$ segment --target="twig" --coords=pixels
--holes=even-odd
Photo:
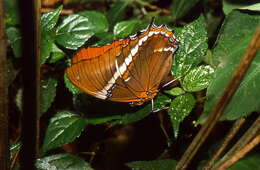
[[[75,12],[71,9],[62,9],[60,14],[63,15],[68,15],[73,13]],[[56,9],[50,8],[42,8],[41,11],[41,13],[46,13],[54,11]]]
[[[6,44],[4,16],[3,1],[0,1],[0,169],[3,170],[8,170],[9,168],[9,149],[8,128],[8,88],[7,73],[7,69],[6,48]]]
[[[144,1],[140,0],[135,0],[136,2],[142,5],[151,9],[152,10],[154,10],[158,13],[170,14],[172,12],[166,9],[162,9],[156,6]]]
[[[215,167],[217,167],[224,163],[225,161],[231,157],[235,153],[240,150],[248,144],[252,139],[253,138],[257,135],[260,130],[260,116],[258,116],[258,117],[255,121],[246,132],[239,140],[223,157],[217,164]]]
[[[226,169],[233,165],[236,162],[242,158],[257,145],[260,143],[260,134],[254,138],[251,142],[238,152],[235,154],[228,160],[218,168],[215,170],[221,170]]]
[[[197,135],[187,149],[182,157],[178,163],[175,170],[186,169],[189,163],[197,152],[200,147],[204,142],[208,136],[215,126],[217,122],[223,113],[225,108],[227,106],[238,87],[256,54],[260,45],[260,24],[256,32],[239,64],[236,69],[230,81],[219,98],[210,115],[205,123],[202,127]]]
[[[215,162],[219,157],[225,149],[229,143],[237,133],[244,123],[245,122],[245,118],[241,118],[237,120],[235,121],[237,122],[235,122],[230,130],[223,141],[216,153],[215,153],[208,163],[203,169],[204,170],[210,170],[210,169],[214,164]]]

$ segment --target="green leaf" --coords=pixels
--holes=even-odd
[[[203,57],[206,53],[208,47],[207,42],[207,33],[205,28],[205,24],[204,17],[201,15],[198,19],[187,25],[182,29],[176,29],[176,36],[180,42],[178,51],[176,53],[173,58],[173,62],[172,73],[176,79],[177,78],[184,76],[192,69],[198,65],[201,61]]]
[[[185,93],[185,92],[182,88],[178,87],[174,87],[176,88],[173,88],[169,90],[164,90],[164,92],[168,94],[173,96],[177,96]]]
[[[50,78],[46,80],[41,80],[40,87],[40,113],[41,115],[47,111],[51,105],[52,101],[53,102],[56,95],[56,92],[57,80]]]
[[[62,5],[59,7],[54,11],[43,14],[41,18],[41,27],[42,31],[51,31],[49,30],[53,29],[57,22],[61,11],[63,7]]]
[[[96,34],[95,36],[100,39],[97,43],[93,44],[93,46],[100,46],[110,43],[114,40],[114,34],[111,32],[108,32],[104,33]]]
[[[204,106],[204,114],[209,114],[213,108],[217,101],[219,97],[228,83],[234,71],[245,52],[250,42],[257,27],[260,22],[260,15],[250,15],[237,11],[233,11],[228,15],[223,24],[219,34],[218,40],[216,46],[213,51],[213,55],[218,63],[219,63],[215,73],[215,78],[209,86],[207,90],[207,100]],[[247,116],[254,111],[260,111],[260,96],[258,84],[260,84],[260,51],[258,51],[252,63],[243,80],[223,114],[221,120],[234,120],[240,117]]]
[[[87,118],[88,123],[95,125],[104,123],[110,121],[119,119],[123,118],[119,115],[113,115],[111,116],[97,117],[91,118]]]
[[[52,46],[51,53],[51,57],[49,61],[49,63],[55,63],[61,59],[65,57],[66,54],[53,43]]]
[[[185,117],[189,115],[193,108],[196,102],[196,101],[192,94],[186,93],[188,94],[181,95],[176,97],[172,102],[169,108],[168,114],[169,114],[174,130],[174,136],[176,137],[178,136],[179,128],[179,124],[183,121]]]
[[[12,158],[15,153],[20,149],[22,143],[21,142],[17,142],[17,143],[11,145],[10,148],[10,158]]]
[[[6,29],[6,32],[8,40],[11,45],[14,55],[15,58],[20,58],[21,56],[21,34],[19,29],[15,27],[10,27]]]
[[[256,153],[254,154],[252,154],[247,156],[243,158],[237,162],[227,170],[244,170],[249,169],[247,170],[251,169],[253,170],[254,169],[259,169],[260,167],[260,163],[259,165],[260,159],[260,154]]]
[[[200,1],[198,0],[173,0],[170,6],[171,14],[173,16],[174,20],[176,20],[186,15],[190,10],[192,8]]]
[[[54,37],[53,39],[50,32],[42,32],[41,35],[41,52],[40,65],[44,64],[49,57],[50,57],[50,52],[51,54],[52,47],[54,43]]]
[[[94,24],[90,22],[88,18],[78,14],[71,14],[63,19],[62,23],[57,27],[56,32],[56,42],[66,48],[75,50],[79,47],[83,45],[87,40],[95,34],[95,26]]]
[[[256,1],[236,1],[224,0],[222,1],[223,3],[223,13],[224,11],[225,15],[228,15],[232,10],[237,9],[244,9],[256,11],[260,11],[260,3],[256,3]]]
[[[114,26],[114,30],[113,30],[115,37],[119,39],[124,38],[131,34],[135,31],[136,25],[138,24],[138,20],[134,19],[134,20],[127,21],[123,21],[118,23]]]
[[[177,164],[177,162],[176,160],[172,160],[166,159],[168,160],[162,160],[146,161],[138,161],[126,163],[127,166],[133,170],[170,170],[174,169]]]
[[[78,115],[73,113],[69,111],[63,111],[58,113],[52,118],[51,119],[46,132],[42,148],[41,147],[41,152],[44,153],[49,150],[53,149],[66,144],[72,141],[81,134],[81,133],[84,129],[86,125],[86,119],[83,118]]]
[[[82,16],[83,16],[88,19],[91,24],[88,25],[93,27],[89,29],[93,30],[96,33],[100,33],[107,32],[108,30],[108,22],[106,18],[103,13],[96,11],[85,11],[78,14]]]
[[[77,95],[81,93],[82,93],[82,91],[72,84],[68,78],[67,79],[66,71],[64,74],[64,81],[65,85],[68,89],[73,95]]]
[[[108,22],[109,20],[109,26],[110,24],[109,28],[112,29],[116,23],[122,20],[123,20],[123,19],[125,15],[125,11],[126,11],[125,9],[127,5],[127,1],[123,1],[119,0],[121,1],[117,1],[111,5],[109,10],[107,14]]]
[[[171,102],[171,99],[165,95],[159,94],[158,95],[154,101],[154,112],[156,112],[162,109],[168,104]]]
[[[58,170],[63,170],[67,169],[72,170],[93,170],[90,166],[90,164],[84,161],[84,159],[75,156],[67,153],[62,153],[60,154],[52,155],[37,159],[36,162],[36,166],[37,170],[49,170],[53,169]]]
[[[203,66],[197,67],[195,68],[188,73],[184,78],[182,83],[182,87],[183,87],[185,91],[191,92],[195,92],[198,91],[203,90],[203,89],[208,87],[210,82],[212,81],[214,74],[214,69],[208,65],[207,66],[201,65]]]
[[[5,23],[7,24],[7,28],[9,26],[14,26],[20,24],[20,19],[19,8],[18,4],[19,6],[18,0],[4,0],[3,3],[4,9]]]

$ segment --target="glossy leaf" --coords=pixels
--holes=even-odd
[[[178,87],[174,87],[176,88],[173,88],[169,90],[165,90],[164,92],[168,94],[173,96],[177,96],[185,93],[185,92],[182,88]]]
[[[185,117],[189,115],[193,108],[196,102],[195,98],[191,95],[193,94],[186,93],[188,94],[181,95],[176,97],[172,102],[169,108],[168,114],[169,114],[173,126],[174,132],[174,136],[176,137],[178,136],[179,128],[180,123],[184,120]]]
[[[90,165],[89,163],[85,162],[85,160],[79,157],[66,153],[62,153],[60,154],[52,155],[37,159],[36,162],[36,169],[39,170],[63,170],[67,169],[72,170],[93,170]]]
[[[52,47],[54,43],[54,38],[52,37],[50,32],[42,32],[41,37],[41,52],[40,65],[44,64],[49,57],[50,57],[50,52],[51,54]]]
[[[50,78],[46,80],[41,80],[40,87],[40,113],[41,115],[47,111],[51,105],[54,100],[55,96],[56,96],[56,92],[57,80]]]
[[[114,34],[116,38],[121,39],[126,37],[134,32],[137,24],[138,24],[138,20],[134,19],[136,20],[123,21],[118,23],[114,26]]]
[[[146,161],[138,161],[126,163],[127,166],[133,170],[170,170],[174,169],[177,164],[177,162],[176,160],[172,160],[166,159],[168,160],[162,160]]]
[[[55,63],[59,60],[65,57],[66,54],[53,43],[51,51],[51,57],[49,61],[51,63]]]
[[[203,57],[206,53],[208,47],[207,42],[207,33],[205,28],[205,24],[204,17],[200,16],[198,19],[187,25],[182,29],[175,29],[176,31],[176,36],[180,42],[178,51],[176,53],[173,58],[173,62],[172,73],[176,79],[177,78],[182,77],[186,75],[189,71],[197,66],[201,61]]]
[[[95,31],[95,26],[94,24],[90,22],[88,18],[78,14],[71,14],[63,19],[62,23],[57,27],[56,32],[56,41],[61,45],[66,48],[75,50],[79,47],[83,45],[88,39],[94,35]]]
[[[127,5],[127,1],[122,0],[118,0],[120,1],[117,1],[111,5],[109,10],[107,14],[107,16],[109,23],[110,26],[108,27],[111,29],[113,28],[115,24],[123,19],[125,15],[125,9]]]
[[[173,15],[174,20],[176,20],[186,15],[190,10],[192,8],[200,1],[198,0],[173,0],[170,7],[171,13],[172,17]]]
[[[66,144],[72,141],[81,134],[81,133],[84,129],[86,125],[86,119],[83,118],[78,115],[73,113],[69,111],[63,111],[58,113],[53,117],[51,119],[46,132],[42,148],[41,147],[41,152],[44,153],[49,150],[53,149]]]
[[[89,29],[93,30],[96,34],[97,33],[107,32],[108,30],[108,22],[106,18],[103,13],[96,11],[85,11],[78,14],[82,16],[83,16],[88,19],[91,24],[88,24],[93,27]]]
[[[68,78],[67,79],[66,71],[64,74],[64,81],[65,85],[72,94],[75,95],[82,93],[82,91],[72,84]]]
[[[260,154],[255,153],[255,154],[248,155],[243,158],[237,162],[232,166],[228,169],[231,170],[244,170],[249,169],[247,170],[251,169],[253,170],[254,169],[260,169],[260,163],[259,165],[260,159]]]
[[[241,58],[244,54],[250,42],[257,27],[260,22],[260,15],[251,15],[239,12],[240,11],[233,11],[228,15],[221,28],[216,46],[213,51],[213,56],[216,58],[215,63],[219,62],[215,74],[215,78],[209,86],[207,90],[207,100],[204,106],[204,114],[209,114],[213,108],[219,97],[230,80],[231,77]],[[260,95],[259,91],[260,77],[260,53],[259,50],[253,61],[243,80],[223,114],[221,120],[233,120],[244,116],[248,116],[251,112],[256,111],[260,111]]]
[[[232,10],[237,9],[243,9],[256,11],[260,11],[260,3],[256,3],[256,1],[245,1],[242,3],[241,3],[234,1],[226,0],[221,1],[223,2],[223,13],[224,11],[225,15],[228,15]]]
[[[15,27],[10,27],[6,29],[6,34],[9,42],[12,48],[14,55],[15,58],[20,58],[22,53],[21,52],[21,34],[19,29]]]
[[[205,88],[207,88],[209,84],[212,80],[214,75],[214,69],[208,65],[206,66],[202,65],[204,66],[197,67],[190,71],[184,78],[182,83],[182,87],[183,87],[185,91],[192,92],[194,92],[202,90]]]
[[[159,94],[158,95],[154,101],[154,112],[156,112],[162,109],[171,102],[171,99],[165,95]]]
[[[62,5],[59,7],[54,11],[46,13],[41,16],[41,27],[42,31],[51,31],[49,30],[53,29],[57,22],[61,11],[63,6]]]

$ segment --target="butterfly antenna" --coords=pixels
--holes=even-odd
[[[152,98],[151,102],[152,108],[152,112],[154,112],[154,102]]]
[[[170,81],[163,85],[162,88],[163,88],[169,85],[170,84],[171,84],[177,80],[178,79],[174,79]]]

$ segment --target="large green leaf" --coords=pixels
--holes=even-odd
[[[72,94],[75,95],[82,93],[82,91],[70,82],[70,81],[67,76],[66,71],[64,74],[64,81],[65,85]]]
[[[207,99],[206,103],[204,107],[204,114],[208,114],[212,109],[219,97],[230,80],[231,77],[241,58],[244,54],[255,31],[255,30],[260,22],[260,15],[251,15],[239,12],[240,11],[232,11],[227,17],[220,31],[216,46],[213,51],[213,55],[218,62],[218,66],[215,73],[215,78],[209,86],[207,92]],[[260,95],[259,88],[258,84],[260,84],[260,54],[259,50],[257,54],[238,89],[232,98],[229,104],[225,110],[221,120],[233,120],[238,118],[242,116],[246,116],[255,111],[260,111]],[[200,122],[204,120],[200,120]]]
[[[121,39],[119,38],[124,38],[131,34],[135,31],[136,25],[138,24],[138,20],[134,19],[135,20],[124,21],[117,23],[114,27],[113,31],[116,38]]]
[[[179,130],[179,124],[183,121],[185,117],[189,115],[193,108],[196,102],[195,98],[191,95],[193,94],[186,93],[188,94],[181,95],[176,97],[172,102],[169,108],[168,114],[169,114],[174,130],[174,136],[177,137]]]
[[[204,66],[197,67],[191,70],[184,78],[182,83],[182,87],[183,87],[185,91],[192,92],[194,92],[202,90],[205,88],[207,88],[209,84],[213,78],[214,74],[214,69],[208,65],[206,66],[202,65]]]
[[[123,20],[123,19],[125,15],[126,10],[125,9],[127,5],[127,1],[123,0],[118,0],[120,1],[117,1],[111,5],[109,10],[107,14],[108,22],[109,20],[109,26],[110,24],[109,28],[112,29],[116,23],[122,20]]]
[[[53,155],[37,159],[36,162],[36,169],[39,170],[79,170],[93,170],[90,165],[89,163],[85,162],[82,158],[71,155],[67,153],[63,153],[59,154]]]
[[[177,164],[177,162],[176,160],[172,160],[166,159],[168,160],[162,160],[146,161],[138,161],[126,163],[127,166],[133,170],[173,170]]]
[[[53,29],[57,22],[61,11],[62,9],[62,5],[54,11],[43,14],[41,18],[41,27],[42,31],[51,31],[49,30]]]
[[[51,119],[47,129],[41,150],[42,154],[49,150],[53,149],[66,144],[72,141],[81,134],[81,133],[84,129],[86,125],[86,119],[85,119],[80,116],[69,111],[63,111],[58,113],[52,118]]]
[[[15,58],[20,58],[22,53],[21,52],[21,34],[19,29],[15,27],[10,27],[6,29],[6,33],[8,40],[11,45],[14,55]]]
[[[52,101],[53,102],[56,95],[56,92],[57,80],[50,78],[46,80],[41,80],[40,87],[40,113],[41,115],[47,111],[51,105]]]
[[[234,1],[228,0],[224,0],[222,1],[223,3],[223,13],[224,11],[225,15],[228,15],[232,10],[237,9],[245,9],[249,10],[260,11],[260,3],[256,3],[258,2],[255,0],[248,1],[240,0]]]
[[[201,62],[202,58],[206,53],[208,47],[207,42],[207,33],[205,28],[205,24],[204,17],[200,16],[198,19],[187,25],[182,29],[175,29],[176,31],[176,36],[180,42],[178,51],[176,53],[173,58],[173,62],[172,73],[175,78],[178,78],[184,76],[192,69],[197,66],[198,63]]]
[[[170,7],[171,11],[171,15],[173,16],[174,20],[176,20],[184,16],[188,13],[190,9],[194,7],[199,0],[173,0]]]
[[[64,47],[70,49],[74,49],[74,50],[81,46],[91,37],[95,34],[95,30],[96,26],[91,23],[88,18],[78,14],[71,14],[63,19],[62,23],[57,27],[56,32],[56,39],[57,43],[58,43]]]

